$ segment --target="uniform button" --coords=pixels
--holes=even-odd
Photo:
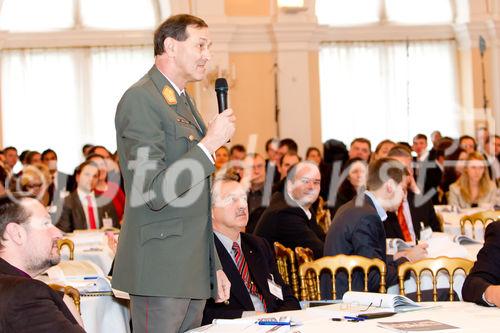
[[[163,237],[164,235],[164,233],[161,233],[160,236]]]
[[[194,136],[193,135],[189,135],[189,140],[192,141],[194,140]]]

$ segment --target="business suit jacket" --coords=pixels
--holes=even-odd
[[[417,240],[420,240],[421,227],[420,222],[424,222],[424,226],[429,227],[434,231],[440,232],[442,231],[433,206],[431,201],[418,202],[419,196],[410,191],[408,191],[407,198],[413,226]],[[387,212],[387,220],[383,222],[387,238],[399,238],[404,239],[402,231],[397,218],[397,214],[393,212]]]
[[[313,211],[311,220],[300,207],[288,205],[285,196],[292,202],[285,190],[285,193],[277,192],[273,194],[270,204],[263,213],[254,231],[254,235],[262,237],[272,244],[277,241],[285,246],[293,249],[298,246],[310,248],[313,252],[316,259],[323,256],[324,239],[325,235],[316,222],[315,215]]]
[[[386,237],[383,222],[380,218],[371,199],[363,193],[364,199],[360,199],[361,205],[356,205],[357,196],[340,208],[333,220],[325,240],[324,256],[332,256],[340,254],[353,255],[358,255],[370,258],[378,258],[387,263],[387,274],[386,278],[387,286],[395,285],[397,282],[397,266],[407,259],[401,258],[396,261],[389,260],[386,255]],[[348,288],[347,275],[343,272],[336,274],[336,285],[337,297],[341,298]],[[372,270],[368,277],[368,289],[372,292],[378,292],[380,285],[380,275],[378,270]],[[364,278],[362,272],[354,272],[352,284],[352,289],[356,291],[362,291],[364,287]],[[323,277],[322,282],[322,294],[326,297],[330,297],[331,283]]]
[[[53,290],[43,282],[25,276],[13,266],[4,260],[0,258],[0,333],[7,333],[14,332],[18,333],[27,332],[38,332],[42,333],[63,332],[84,332],[84,330],[77,322],[63,301],[63,295]]]
[[[462,294],[464,301],[473,302],[482,305],[487,305],[482,296],[489,285],[500,285],[500,222],[493,222],[488,225],[485,232],[485,242],[483,248],[478,252],[477,260],[468,276],[466,278],[462,290]]]
[[[263,297],[267,307],[267,312],[273,312],[295,310],[300,310],[300,305],[297,299],[293,296],[292,291],[289,285],[285,284],[278,270],[273,252],[269,244],[262,238],[245,233],[241,233],[241,246],[243,254],[247,263],[252,281],[257,287],[258,291]],[[253,311],[255,310],[248,291],[244,284],[243,280],[230,254],[219,239],[215,236],[215,246],[221,262],[223,270],[231,283],[231,289],[230,293],[229,304],[219,303],[215,303],[212,299],[208,301],[205,307],[203,316],[202,325],[211,323],[213,319],[220,318],[241,318],[243,311]],[[268,285],[268,279],[271,279],[271,274],[276,283],[282,287],[283,301],[271,294]]]
[[[77,191],[76,190],[64,199],[64,202],[61,215],[56,226],[64,232],[72,232],[75,230],[82,230],[88,229],[84,210]],[[115,209],[111,202],[109,202],[102,206],[98,205],[99,227],[103,227],[103,218],[107,216],[113,220],[113,227],[120,228],[119,220]],[[99,204],[99,197],[96,197],[96,200]]]
[[[437,164],[435,160],[430,160],[430,153],[424,161],[417,161],[415,158],[414,161],[418,167],[414,169],[415,179],[418,185],[425,195],[431,191],[434,191],[434,194],[428,200],[435,204],[440,204],[439,200],[439,196],[437,191],[443,177],[443,173]]]
[[[197,144],[205,134],[206,128],[190,98],[181,98],[162,73],[154,65],[147,74],[127,90],[118,104],[115,121],[120,167],[123,175],[126,198],[124,218],[114,266],[113,287],[136,295],[202,299],[217,295],[216,270],[221,266],[214,249],[210,209],[210,176],[215,170],[213,162]],[[170,94],[170,105],[166,102]]]
[[[74,188],[74,177],[60,171],[57,171],[57,189],[54,182],[49,188],[50,204],[54,208],[50,213],[53,224],[57,223],[62,213],[62,209],[64,201],[63,193],[66,191],[71,192]]]

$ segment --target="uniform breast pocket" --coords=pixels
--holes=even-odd
[[[192,125],[188,124],[181,124],[177,123],[175,127],[175,136],[176,140],[186,144],[187,149],[192,147],[198,143],[200,139],[199,134],[198,134],[196,129]]]
[[[147,225],[141,227],[141,245],[152,239],[156,239],[161,240],[165,239],[169,237],[178,236],[182,236],[183,232],[183,223],[181,218],[175,218],[173,219],[160,221],[151,223]]]

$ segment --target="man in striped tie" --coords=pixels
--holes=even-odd
[[[273,251],[267,241],[262,238],[242,232],[248,221],[248,212],[246,192],[236,176],[230,175],[224,175],[214,183],[212,193],[212,220],[215,237],[215,244],[224,272],[231,283],[231,289],[229,301],[224,303],[216,303],[212,300],[207,301],[204,311],[202,324],[207,324],[218,318],[238,318],[265,312],[274,312],[301,309],[298,301],[292,294],[291,288],[284,283],[278,271]]]

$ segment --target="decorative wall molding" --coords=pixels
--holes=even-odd
[[[2,49],[39,48],[79,47],[100,46],[112,46],[149,45],[153,43],[153,31],[149,30],[137,31],[120,31],[98,30],[82,30],[78,31],[72,30],[64,31],[37,33],[32,32],[28,33],[10,33],[4,32],[0,33],[0,45],[3,45]]]

